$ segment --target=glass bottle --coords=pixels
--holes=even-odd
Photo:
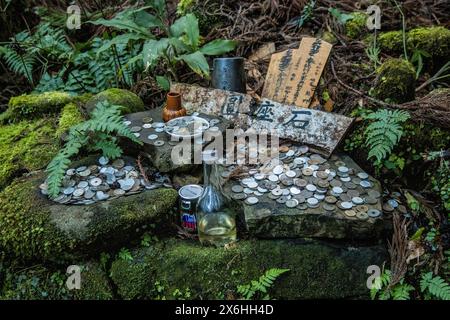
[[[214,182],[219,181],[217,169],[217,157],[211,150],[202,152],[204,180],[204,185],[203,192],[197,204],[197,214],[199,241],[205,245],[209,244],[217,246],[222,246],[228,243],[236,240],[236,225],[234,217],[231,210],[226,208],[224,199],[221,193],[221,188],[219,183]]]

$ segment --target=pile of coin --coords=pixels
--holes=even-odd
[[[374,189],[374,181],[367,173],[350,168],[339,158],[333,155],[329,161],[318,154],[310,153],[308,146],[291,146],[287,148],[285,146],[280,149],[280,156],[273,159],[267,164],[249,170],[249,175],[231,187],[231,197],[236,200],[241,200],[250,205],[258,204],[263,196],[289,208],[295,208],[312,212],[327,212],[331,214],[340,212],[349,218],[367,219],[381,217],[381,211],[375,208],[381,196],[380,192]],[[226,177],[236,168],[232,165],[227,167],[221,176]],[[311,210],[317,208],[321,210]]]
[[[136,121],[125,120],[124,124],[130,127],[130,131],[137,137],[148,143],[152,144],[157,147],[165,146],[166,135],[172,133],[182,136],[187,135],[193,135],[206,129],[213,131],[219,131],[217,125],[221,121],[215,118],[209,119],[200,116],[198,112],[194,112],[190,116],[174,119],[166,123],[160,122],[154,122],[153,118],[149,117],[144,117],[140,119],[141,124]],[[204,144],[203,139],[195,139],[194,143]],[[172,145],[176,145],[179,141],[170,141],[170,138],[168,144]]]
[[[88,205],[96,202],[139,193],[145,190],[149,190],[164,187],[171,187],[170,180],[165,176],[158,175],[154,182],[147,182],[133,163],[128,163],[123,159],[117,159],[111,162],[107,157],[100,157],[97,164],[86,166],[82,166],[75,168],[70,168],[66,171],[59,194],[51,200],[61,204]],[[40,185],[41,194],[48,195],[48,184],[45,182]]]

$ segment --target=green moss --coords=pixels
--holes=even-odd
[[[98,263],[86,263],[82,265],[81,272],[81,288],[74,291],[75,298],[79,300],[109,300],[113,299],[113,292],[106,273],[100,266]]]
[[[34,171],[45,167],[47,164],[58,151],[58,144],[53,138],[56,127],[56,119],[51,118],[49,119],[43,119],[32,121],[24,121],[8,125],[0,126],[0,189],[4,188],[15,176],[26,171]]]
[[[450,59],[450,30],[444,27],[441,26],[437,27],[430,27],[413,29],[406,33],[406,45],[409,55],[416,49],[422,50],[430,54],[433,60],[440,59],[444,59],[443,64]],[[382,51],[389,53],[403,53],[403,40],[402,31],[392,31],[390,32],[381,33],[378,38],[378,42]]]
[[[373,93],[375,97],[382,100],[395,103],[403,103],[414,99],[415,91],[415,81],[416,75],[415,70],[411,63],[402,59],[387,59],[377,70],[377,78]]]
[[[175,204],[177,197],[177,192],[172,189],[158,189],[87,206],[62,206],[51,202],[41,195],[38,187],[45,177],[43,173],[38,173],[30,177],[16,180],[0,193],[0,247],[10,254],[23,260],[54,261],[60,263],[68,259],[79,259],[122,246],[129,241],[139,238],[144,231],[142,227],[148,224],[154,223],[161,227],[168,224],[169,217],[167,213]]]
[[[85,120],[76,103],[68,103],[63,109],[60,116],[58,128],[55,134],[58,139],[62,137],[63,134],[67,132],[70,128],[71,127],[82,122],[84,120]]]
[[[134,113],[137,112],[144,111],[144,104],[142,100],[135,94],[127,90],[115,88],[111,88],[99,93],[90,99],[86,104],[86,109],[89,114],[95,107],[97,103],[106,100],[110,102],[111,104],[120,105],[124,107],[122,114]]]
[[[234,247],[228,249],[207,247],[202,247],[198,243],[170,239],[151,248],[140,249],[133,252],[134,261],[115,260],[111,268],[111,277],[116,285],[120,296],[126,299],[145,298],[175,299],[187,292],[192,299],[217,299],[229,295],[236,296],[236,286],[248,283],[252,280],[257,279],[269,268],[287,268],[292,270],[278,279],[271,289],[270,296],[277,299],[320,298],[334,298],[365,295],[369,292],[365,286],[365,270],[368,264],[381,262],[384,254],[380,248],[367,248],[350,251],[335,248],[316,242],[305,243],[289,241],[266,240],[252,241],[241,241]]]
[[[67,93],[61,92],[45,92],[47,93],[37,94],[23,95],[11,98],[9,102],[7,111],[2,115],[1,119],[2,123],[9,122],[16,122],[25,119],[39,118],[47,114],[56,114],[68,103],[70,102],[75,98]]]
[[[336,44],[338,41],[336,37],[332,32],[326,31],[325,31],[322,36],[321,39],[331,44]]]
[[[358,12],[353,12],[352,14],[351,12],[352,19],[348,20],[345,25],[345,30],[346,34],[349,38],[354,39],[358,38],[365,30],[366,32],[366,23],[368,16],[366,13]]]

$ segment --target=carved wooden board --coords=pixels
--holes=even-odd
[[[290,49],[273,55],[270,63],[263,90],[262,97],[286,104],[295,105],[302,108],[308,108],[314,95],[315,90],[327,61],[329,55],[331,51],[332,45],[320,39],[312,38],[303,38],[298,49]]]
[[[304,108],[299,108],[293,105],[282,104],[268,99],[257,101],[248,95],[217,89],[211,89],[185,84],[178,83],[171,86],[171,90],[182,94],[182,103],[189,112],[200,112],[213,115],[219,115],[232,121],[239,127],[245,130],[251,127],[257,130],[266,130],[275,132],[281,138],[289,139],[307,144],[316,151],[328,157],[332,153],[346,133],[351,124],[353,119],[342,115]]]

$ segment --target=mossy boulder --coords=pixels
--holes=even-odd
[[[137,112],[144,111],[144,104],[142,100],[135,94],[127,90],[115,88],[111,88],[101,92],[89,99],[85,106],[87,113],[91,113],[95,108],[98,102],[107,101],[112,104],[117,105],[123,106],[122,113],[123,114],[133,113]]]
[[[366,28],[366,24],[368,16],[366,13],[360,12],[353,12],[349,15],[351,15],[351,19],[348,20],[345,24],[345,32],[348,37],[352,39],[355,39],[362,35],[367,29]]]
[[[76,103],[70,103],[63,107],[59,120],[58,128],[56,131],[56,138],[61,139],[68,131],[71,127],[84,121],[85,119],[83,115],[79,109]]]
[[[174,189],[164,188],[146,191],[141,193],[85,206],[65,205],[55,204],[40,193],[38,186],[44,181],[45,177],[44,173],[37,173],[29,177],[18,179],[0,193],[0,247],[11,255],[26,260],[48,260],[60,262],[69,259],[87,256],[121,246],[131,240],[139,237],[144,231],[147,224],[163,224],[169,217],[168,211],[174,206],[177,198],[177,193]]]
[[[403,59],[392,58],[385,61],[377,70],[377,77],[373,93],[375,97],[381,100],[396,103],[401,103],[413,100],[415,95],[416,75],[413,65],[409,62]]]
[[[436,27],[425,27],[412,29],[406,33],[406,46],[409,56],[413,53],[415,49],[419,49],[428,53],[436,65],[442,65],[450,59],[450,30],[441,26]],[[403,32],[401,31],[393,31],[382,33],[378,36],[378,42],[382,51],[388,53],[396,53],[400,54],[404,52],[403,43]]]
[[[26,119],[42,118],[43,115],[56,114],[68,103],[73,101],[77,98],[65,92],[48,92],[40,94],[27,94],[11,98],[8,105],[8,109],[4,113],[0,115],[0,123],[17,122]]]
[[[54,269],[39,265],[31,267],[25,268],[12,267],[6,270],[6,274],[3,283],[0,283],[0,300],[93,300],[108,300],[113,298],[113,292],[106,273],[97,262],[88,262],[80,264],[80,289],[69,289],[66,284],[69,275],[64,268],[58,268]]]
[[[273,268],[286,268],[291,270],[276,280],[269,293],[274,299],[351,298],[368,298],[369,291],[366,286],[367,275],[366,270],[369,265],[381,265],[386,257],[386,251],[380,246],[360,247],[337,247],[317,241],[279,240],[240,241],[227,249],[223,248],[203,247],[196,242],[169,239],[149,248],[139,249],[132,252],[133,261],[118,259],[112,263],[111,276],[120,296],[125,299],[175,299],[179,298],[200,299],[222,299],[226,297],[240,298],[236,292],[237,286],[247,284],[258,278],[267,270]]]
[[[0,190],[10,183],[14,177],[18,176],[26,172],[34,171],[45,167],[52,158],[57,152],[59,148],[57,141],[54,137],[55,131],[57,128],[57,118],[47,118],[49,119],[30,120],[26,120],[16,123],[0,126]]]

